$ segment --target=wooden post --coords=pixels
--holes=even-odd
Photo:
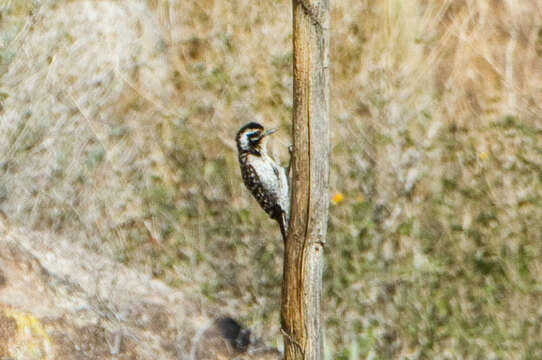
[[[294,86],[293,139],[294,147],[292,163],[293,177],[291,184],[291,212],[288,235],[285,246],[281,317],[285,348],[285,360],[312,359],[319,360],[323,359],[323,344],[320,306],[322,287],[323,253],[327,230],[329,194],[329,157],[330,153],[329,92],[329,0],[292,0],[293,10],[293,43],[294,59],[293,72]]]

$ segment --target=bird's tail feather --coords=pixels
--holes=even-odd
[[[286,243],[287,237],[287,232],[288,220],[287,222],[284,212],[281,217],[280,217],[278,221],[284,243]]]

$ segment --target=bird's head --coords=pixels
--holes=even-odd
[[[250,122],[242,127],[238,132],[236,138],[237,146],[239,152],[249,152],[254,154],[259,155],[266,150],[265,145],[267,138],[267,136],[272,134],[279,129],[275,129],[265,130],[263,126],[258,123],[254,122]]]

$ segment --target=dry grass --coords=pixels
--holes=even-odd
[[[333,191],[345,197],[331,206],[325,284],[326,351],[332,359],[387,358],[502,358],[533,359],[542,357],[541,327],[542,185],[542,1],[531,1],[332,1],[332,49]],[[140,267],[171,284],[202,295],[208,305],[236,315],[268,341],[279,342],[278,312],[281,274],[281,248],[278,231],[241,186],[232,137],[239,126],[252,118],[283,128],[272,149],[285,160],[291,108],[291,42],[289,1],[122,1],[5,1],[1,2],[0,109],[0,208],[20,226],[65,234],[133,266]]]

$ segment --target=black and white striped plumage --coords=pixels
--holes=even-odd
[[[238,132],[236,138],[242,177],[246,186],[251,192],[261,206],[268,215],[279,223],[283,239],[286,240],[286,235],[289,218],[290,202],[288,178],[285,169],[280,166],[267,154],[266,147],[267,136],[275,132],[277,130],[264,130],[263,126],[255,122],[251,122],[243,126]]]

